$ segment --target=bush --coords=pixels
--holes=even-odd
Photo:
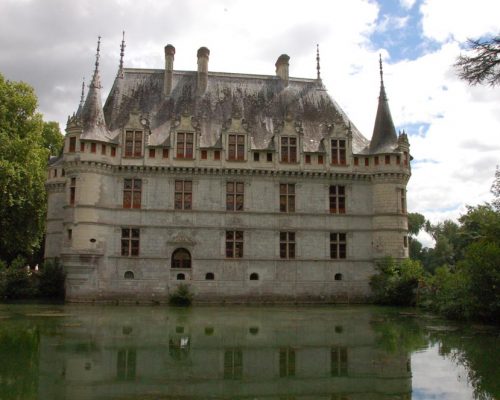
[[[13,263],[9,268],[0,273],[0,296],[9,299],[29,298],[37,296],[37,288],[31,273],[24,268],[20,268]]]
[[[193,299],[193,295],[190,291],[188,285],[184,284],[180,284],[177,288],[169,297],[169,302],[171,305],[182,306],[188,306],[192,304]]]
[[[57,261],[47,260],[41,269],[38,275],[38,290],[41,297],[57,298],[64,299],[65,293],[65,279],[66,275],[62,265]]]

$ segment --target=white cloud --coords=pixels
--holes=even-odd
[[[417,0],[401,0],[399,1],[401,6],[406,9],[409,10],[413,7],[416,1]]]

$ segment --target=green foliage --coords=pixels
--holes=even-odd
[[[409,234],[413,236],[417,236],[421,229],[423,229],[425,225],[426,220],[424,216],[422,214],[416,213],[408,213],[408,230]]]
[[[389,257],[379,261],[376,266],[378,273],[371,278],[370,285],[373,291],[375,302],[379,304],[407,306],[412,306],[416,304],[417,300],[417,291],[420,283],[424,278],[425,273],[420,262],[409,259],[398,262]]]
[[[46,297],[64,299],[65,293],[65,279],[66,275],[62,265],[57,261],[46,261],[42,267],[38,276],[38,292],[41,297]]]
[[[169,297],[169,302],[171,305],[182,306],[188,306],[192,304],[193,299],[193,295],[190,291],[189,286],[185,284],[180,284],[177,288]]]
[[[11,299],[19,299],[36,297],[37,292],[36,283],[31,274],[26,268],[13,268],[11,267],[0,274],[0,297]]]
[[[496,168],[495,177],[491,187],[491,193],[493,194],[494,198],[492,202],[492,205],[494,209],[498,212],[500,212],[500,168],[497,166]]]
[[[43,125],[42,138],[43,136],[43,147],[49,150],[50,156],[55,156],[59,155],[63,148],[64,141],[64,137],[61,133],[58,122],[50,121],[52,122],[44,122]]]

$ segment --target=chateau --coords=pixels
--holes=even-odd
[[[198,302],[361,302],[370,299],[369,277],[374,273],[376,260],[389,255],[397,259],[408,257],[406,185],[410,176],[409,144],[406,133],[397,134],[390,113],[382,75],[378,105],[371,142],[364,137],[328,93],[321,81],[318,55],[316,80],[289,77],[289,57],[281,54],[275,65],[276,75],[252,75],[209,71],[209,50],[203,46],[197,51],[197,71],[174,71],[175,47],[165,46],[165,69],[136,69],[123,67],[124,42],[116,78],[103,108],[101,97],[98,42],[95,70],[85,99],[83,89],[79,110],[68,119],[63,155],[49,161],[47,184],[48,206],[45,258],[61,260],[67,273],[66,294],[68,301],[165,302],[180,283],[186,283]]]

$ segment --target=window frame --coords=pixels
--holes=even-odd
[[[183,159],[190,160],[194,159],[195,137],[194,132],[177,132],[176,137],[176,159]]]
[[[227,156],[228,154],[227,161],[244,161],[246,152],[246,135],[241,133],[228,133],[227,152],[228,150]]]
[[[226,184],[226,211],[239,212],[244,211],[244,201],[245,183],[240,181],[227,181]]]
[[[143,130],[135,130],[129,129],[125,130],[124,137],[124,153],[123,157],[128,158],[139,158],[143,156],[143,150],[144,134]]]
[[[193,202],[193,180],[174,180],[174,210],[192,210]]]
[[[334,138],[336,139],[331,139],[330,143],[331,151],[331,164],[334,165],[347,166],[347,139]]]
[[[296,187],[295,183],[279,183],[279,206],[280,212],[285,213],[296,213]]]
[[[346,214],[346,200],[347,198],[346,193],[346,189],[345,185],[329,185],[329,206],[330,214]]]
[[[140,228],[130,227],[121,227],[121,256],[126,257],[138,257],[140,254]]]
[[[279,248],[280,252],[280,259],[296,259],[296,232],[292,231],[280,231],[279,234],[280,244]]]
[[[335,260],[343,260],[347,259],[347,233],[343,232],[330,232],[330,259]]]
[[[76,202],[76,177],[70,177],[70,184],[69,189],[70,187],[69,201],[69,205],[71,206],[75,206]]]
[[[244,231],[234,230],[225,230],[225,254],[226,258],[231,259],[239,259],[243,258],[244,254]]]
[[[280,162],[283,163],[294,164],[298,162],[298,136],[280,136]]]
[[[142,179],[134,178],[124,178],[123,189],[123,198],[122,207],[126,209],[138,209],[142,208]]]

